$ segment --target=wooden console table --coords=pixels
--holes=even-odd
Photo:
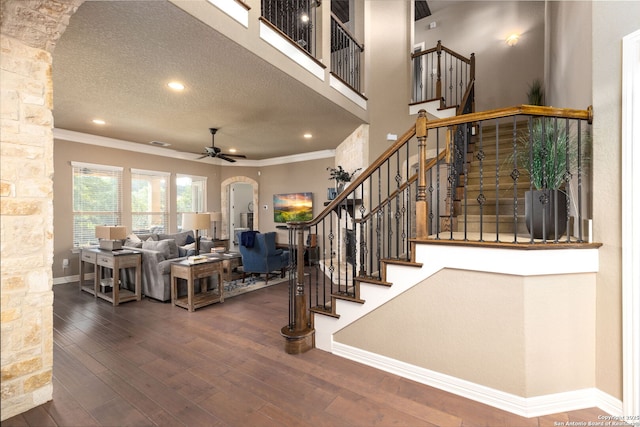
[[[134,300],[141,301],[141,253],[131,250],[118,250],[114,251],[104,250],[97,248],[83,248],[80,255],[79,276],[79,284],[80,290],[93,294],[95,297],[110,301],[115,307],[121,303]],[[135,289],[133,292],[124,288],[120,289],[120,269],[135,268]],[[112,287],[111,291],[103,292],[100,286],[102,278],[102,272],[103,268],[110,268],[113,272],[111,281]],[[85,268],[88,263],[94,265],[95,277],[92,285],[85,284]]]
[[[223,266],[221,258],[208,257],[206,261],[192,264],[185,260],[175,262],[171,264],[171,298],[173,306],[179,306],[188,309],[191,313],[196,309],[218,302],[222,303],[224,300],[224,286],[222,280],[222,270]],[[201,281],[201,292],[196,295],[194,290],[195,280],[207,278],[217,274],[217,290],[206,290],[206,281]],[[185,279],[187,282],[187,297],[178,297],[178,292],[177,285],[178,279]]]

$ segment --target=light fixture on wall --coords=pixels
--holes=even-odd
[[[208,230],[210,226],[211,221],[211,217],[209,213],[182,213],[182,230],[192,230],[194,231],[196,247],[196,255],[200,255],[199,238],[199,230]]]
[[[126,227],[122,226],[96,226],[95,232],[95,236],[99,239],[100,249],[107,250],[118,250],[122,249],[122,240],[126,238],[127,234]]]
[[[217,227],[216,227],[218,222],[222,221],[222,213],[220,212],[211,212],[210,215],[210,221],[214,224],[213,239],[217,239]]]
[[[518,43],[520,36],[519,34],[514,33],[507,37],[505,41],[507,45],[511,46],[515,46]]]

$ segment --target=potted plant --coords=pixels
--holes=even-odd
[[[337,194],[341,193],[344,189],[346,183],[350,182],[353,177],[356,173],[363,168],[359,168],[350,173],[343,169],[339,164],[338,166],[334,168],[328,167],[327,170],[330,171],[330,180],[335,180],[336,184]]]
[[[566,232],[567,218],[567,196],[565,187],[577,169],[579,153],[577,138],[572,133],[566,122],[550,118],[533,118],[530,124],[529,132],[519,139],[518,150],[516,155],[518,166],[528,171],[531,183],[535,189],[525,192],[525,218],[528,229],[533,238],[542,238],[551,239],[556,235],[561,236]],[[557,222],[555,217],[557,210]],[[556,221],[558,227],[556,231]]]
[[[542,83],[539,79],[535,79],[529,86],[529,89],[527,93],[528,104],[531,105],[541,106],[544,105],[544,91]]]

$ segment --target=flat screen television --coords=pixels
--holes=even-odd
[[[312,192],[303,192],[299,193],[277,194],[273,195],[274,218],[274,222],[279,223],[284,223],[292,221],[307,221],[313,219],[313,201]]]

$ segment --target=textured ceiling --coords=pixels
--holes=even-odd
[[[362,122],[356,117],[173,5],[164,1],[87,1],[79,8],[59,42],[53,54],[54,118],[56,128],[120,139],[147,145],[154,140],[170,143],[173,150],[198,153],[211,143],[210,127],[217,127],[216,145],[225,150],[233,147],[250,159],[255,160],[335,148]],[[167,89],[166,84],[173,79],[183,80],[187,89],[177,94]],[[90,121],[99,117],[108,123],[104,126],[96,126]],[[302,137],[307,131],[315,135],[310,141]]]

